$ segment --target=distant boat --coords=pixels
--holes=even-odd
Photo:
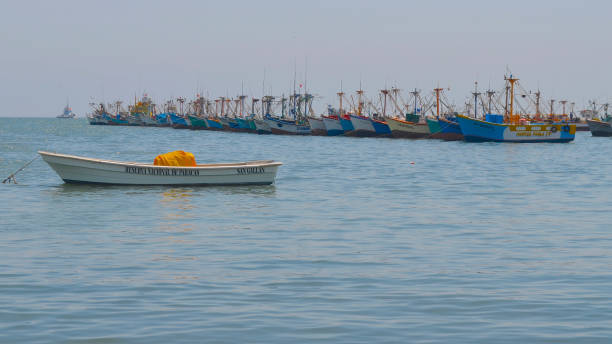
[[[282,135],[311,135],[311,129],[309,125],[306,125],[295,120],[291,120],[283,119],[269,115],[265,115],[264,120],[269,126],[272,133]]]
[[[207,128],[207,124],[205,119],[194,114],[190,115],[192,114],[188,115],[189,122],[191,123],[191,129],[197,129],[195,130],[201,129],[205,129]]]
[[[311,130],[311,135],[318,136],[327,136],[327,131],[324,123],[322,118],[317,118],[309,116],[307,117]]]
[[[393,137],[398,138],[411,138],[415,139],[424,138],[428,138],[430,135],[430,131],[429,126],[425,123],[417,123],[405,121],[398,118],[390,118],[386,120],[391,132]]]
[[[367,117],[361,115],[355,114],[349,114],[351,123],[354,129],[349,133],[345,134],[349,136],[366,137],[370,137],[377,136],[377,134],[372,121]]]
[[[612,136],[612,119],[607,120],[609,121],[591,120],[588,119],[586,120],[593,137],[594,136],[608,137]]]
[[[63,111],[64,112],[56,117],[57,118],[75,118],[76,116],[76,114],[72,112],[72,110],[68,104],[67,104]]]
[[[253,120],[256,127],[256,132],[259,134],[273,134],[269,125],[265,120],[261,119],[255,119]]]
[[[497,123],[468,117],[461,115],[457,115],[458,121],[464,136],[465,141],[476,142],[494,141],[497,142],[571,142],[575,137],[576,128],[574,124],[562,123],[515,124],[507,123]]]
[[[224,129],[223,126],[222,122],[217,118],[213,117],[210,117],[205,119],[206,120],[207,128],[210,130],[218,131],[222,131]]]
[[[322,119],[328,136],[333,136],[342,135],[344,132],[338,116],[336,115],[330,115],[328,116],[322,116]]]
[[[449,141],[459,140],[463,140],[464,137],[459,124],[457,121],[456,117],[450,118],[445,118],[439,117],[438,121],[441,131],[439,135],[441,139]]]
[[[507,80],[510,85],[510,106],[507,115],[508,122],[503,122],[506,116],[487,114],[485,120],[473,118],[462,115],[456,115],[465,141],[478,142],[490,141],[499,142],[569,142],[575,139],[576,126],[565,122],[547,123],[530,123],[514,112],[513,108],[514,100],[514,86],[517,79],[510,76]]]

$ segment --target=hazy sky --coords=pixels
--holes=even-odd
[[[0,1],[0,116],[54,116],[60,113],[68,97],[75,112],[80,116],[89,111],[89,100],[130,100],[146,91],[158,104],[168,98],[182,96],[193,97],[199,89],[212,96],[234,96],[240,93],[242,82],[246,94],[260,96],[265,73],[265,93],[288,93],[293,84],[294,64],[297,60],[298,83],[303,81],[307,65],[307,87],[319,96],[316,109],[323,110],[328,103],[336,104],[335,94],[342,84],[346,92],[357,90],[361,79],[364,91],[371,95],[383,88],[397,85],[406,92],[415,87],[427,92],[437,86],[450,87],[448,97],[461,105],[477,81],[483,87],[501,88],[507,65],[527,89],[540,89],[547,98],[575,100],[581,108],[590,98],[602,102],[611,99],[612,69],[612,3],[607,1],[399,1],[84,1]]]

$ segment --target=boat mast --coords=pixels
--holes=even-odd
[[[561,100],[560,103],[562,104],[562,108],[563,110],[562,115],[566,115],[566,103],[569,101],[565,100]]]
[[[539,118],[540,116],[540,101],[541,93],[539,89],[535,94],[536,96],[536,117]]]
[[[385,90],[381,90],[381,92],[384,96],[383,108],[383,112],[382,117],[385,118],[386,116],[387,97],[387,96],[389,92],[387,89],[383,89]]]
[[[417,109],[417,100],[419,93],[419,92],[415,87],[414,91],[409,92],[414,96],[414,110],[413,114],[416,115]]]
[[[363,104],[362,99],[363,91],[360,85],[360,91],[359,89],[356,93],[358,94],[358,115],[361,116],[362,112],[362,108]]]
[[[496,92],[492,90],[489,89],[487,92],[488,102],[488,113],[491,114],[492,112],[491,113],[492,98]]]
[[[554,105],[555,101],[556,100],[552,99],[550,101],[550,119],[551,117],[554,121]]]
[[[474,118],[477,118],[477,106],[478,96],[479,96],[482,94],[477,91],[478,82],[475,82],[475,91],[472,93],[474,97]]]
[[[514,103],[514,83],[519,80],[517,78],[513,78],[511,74],[510,76],[511,77],[507,79],[510,84],[510,111],[509,115],[511,123],[518,123],[518,118],[515,118],[514,115],[513,107]]]
[[[439,118],[440,112],[440,92],[444,89],[437,87],[439,88],[435,88],[434,90],[436,94],[436,117]]]

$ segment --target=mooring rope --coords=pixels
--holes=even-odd
[[[38,154],[37,156],[23,166],[13,173],[3,180],[2,183],[4,184],[8,182],[9,183],[14,182],[12,183],[17,184],[17,182],[15,178],[15,175],[24,169],[28,166],[38,158],[40,157]]]

